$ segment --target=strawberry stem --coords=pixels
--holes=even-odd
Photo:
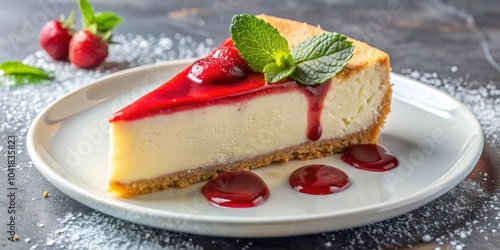
[[[73,19],[75,14],[75,10],[73,8],[72,11],[70,13],[68,17],[64,23],[64,27],[68,27],[71,28],[73,26],[74,22],[74,20]]]

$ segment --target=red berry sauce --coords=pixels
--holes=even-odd
[[[302,167],[294,171],[289,178],[289,183],[292,188],[297,191],[303,193],[317,195],[321,195],[330,194],[342,191],[350,185],[350,180],[347,174],[338,168],[320,164],[315,164]]]
[[[214,179],[208,182],[203,186],[202,191],[205,197],[213,204],[217,206],[235,208],[244,208],[258,206],[265,202],[269,197],[270,192],[267,186],[259,176],[249,171],[229,171],[231,172],[226,172],[218,176]]]
[[[330,84],[322,84],[318,85],[315,85],[311,87],[305,87],[309,94],[308,97],[309,110],[308,115],[308,126],[307,133],[308,139],[312,141],[316,141],[320,139],[322,134],[322,129],[320,121],[321,117],[321,113],[323,108],[324,99],[329,88]]]
[[[379,172],[387,171],[394,168],[398,165],[398,161],[396,157],[388,150],[380,145],[374,144],[361,144],[348,147],[344,152],[341,158],[344,162],[354,167],[365,170]]]

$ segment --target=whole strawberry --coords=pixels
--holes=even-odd
[[[111,39],[113,29],[122,22],[122,18],[111,12],[102,12],[94,13],[91,4],[86,0],[79,0],[79,8],[82,15],[83,25],[83,29],[74,34],[69,45],[69,59],[71,63],[77,67],[89,69],[99,65],[108,56],[108,46]]]
[[[102,39],[88,30],[84,30],[76,32],[72,39],[69,46],[70,50],[69,58],[71,63],[76,66],[80,68],[92,68],[98,65],[103,61],[104,61],[108,54],[108,42]]]
[[[74,16],[74,11],[72,11],[69,16],[67,20],[65,20],[64,15],[61,15],[61,20],[53,20],[46,23],[43,27],[40,33],[39,37],[40,45],[46,52],[49,56],[56,60],[62,60],[66,59],[68,55],[69,45],[72,36],[74,32],[73,26],[74,24],[73,18]]]

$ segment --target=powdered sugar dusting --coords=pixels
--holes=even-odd
[[[496,145],[500,143],[500,95],[499,83],[494,83],[489,75],[482,75],[476,76],[467,74],[465,78],[438,77],[437,73],[429,73],[406,69],[402,73],[421,82],[438,88],[446,92],[462,102],[476,115],[482,127],[486,140],[486,144]]]
[[[425,244],[431,249],[460,249],[467,248],[467,241],[473,240],[487,243],[490,239],[499,238],[500,219],[499,190],[491,184],[496,182],[495,175],[476,170],[472,175],[447,194],[414,211],[386,221],[352,229],[320,234],[313,236],[274,240],[242,239],[225,239],[217,237],[207,237],[164,231],[123,221],[95,211],[84,214],[75,214],[69,213],[57,221],[55,228],[45,239],[23,244],[32,244],[30,249],[199,249],[204,245],[216,248],[221,248],[229,246],[247,249],[274,246],[279,242],[281,247],[300,247],[298,242],[309,245],[313,238],[317,246],[334,249],[362,249],[410,247],[420,244]],[[25,59],[25,63],[57,72],[54,80],[34,86],[30,85],[14,88],[0,87],[0,119],[5,122],[0,123],[0,133],[4,137],[8,134],[16,134],[18,138],[19,153],[25,155],[27,151],[24,144],[29,125],[38,112],[62,95],[107,74],[127,68],[168,60],[204,56],[214,45],[211,39],[196,43],[191,37],[178,34],[172,38],[164,36],[154,37],[145,37],[130,35],[114,37],[118,44],[110,47],[110,56],[106,62],[94,70],[82,70],[74,68],[67,63],[51,61],[43,52],[39,51]],[[490,149],[496,152],[500,151],[500,89],[489,77],[467,75],[463,78],[444,77],[437,74],[405,69],[401,73],[447,92],[464,103],[478,118],[484,131],[486,142]],[[32,170],[33,163],[28,161],[19,163],[18,170]],[[450,70],[452,76],[461,73],[463,69],[451,65]],[[1,155],[6,153],[0,146]]]
[[[59,228],[53,231],[48,237],[45,242],[45,246],[53,247],[50,249],[65,249],[69,250],[90,249],[204,249],[191,241],[188,235],[157,230],[110,217],[104,215],[97,212],[91,212],[90,214],[84,215],[80,213],[76,214],[68,213],[64,218],[58,219]]]
[[[326,238],[332,237],[332,246],[336,249],[366,249],[402,247],[408,248],[418,244],[424,243],[437,246],[466,246],[466,242],[469,237],[476,238],[481,235],[488,236],[487,230],[499,227],[498,218],[496,223],[490,223],[490,216],[499,216],[500,214],[497,194],[492,194],[486,191],[477,183],[466,179],[458,186],[444,196],[414,211],[392,219],[354,229],[341,231],[322,235]],[[341,239],[354,239],[347,245]]]

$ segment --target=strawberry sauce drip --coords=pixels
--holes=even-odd
[[[316,85],[312,87],[305,87],[309,94],[307,94],[309,106],[308,119],[308,124],[307,135],[309,140],[315,141],[319,140],[322,134],[322,129],[320,121],[321,117],[321,113],[323,108],[324,99],[329,88],[330,84],[322,84]]]
[[[383,147],[379,145],[375,144],[361,144],[348,147],[344,152],[341,158],[344,162],[354,167],[361,169],[370,171],[379,172],[387,171],[394,168],[398,166],[398,160],[390,151]]]
[[[350,185],[350,180],[347,174],[341,170],[337,168],[321,164],[315,164],[302,167],[294,171],[289,178],[289,185],[295,190],[302,193],[317,195],[322,195],[334,193],[342,191]]]
[[[232,171],[230,172],[225,172],[214,179],[206,183],[202,188],[202,192],[207,199],[213,204],[217,206],[235,208],[242,208],[258,206],[266,201],[269,197],[270,192],[267,186],[261,178],[252,172],[248,171]]]
[[[311,141],[319,140],[322,134],[322,129],[320,121],[324,98],[331,84],[327,82],[313,86],[303,86],[294,81],[284,81],[280,83],[271,84],[267,84],[262,73],[254,72],[250,70],[242,78],[214,83],[201,83],[189,77],[191,65],[170,80],[159,87],[155,90],[147,94],[128,106],[117,112],[111,117],[110,122],[129,121],[140,119],[161,114],[168,114],[186,110],[218,104],[242,102],[250,100],[256,96],[261,95],[298,91],[303,93],[306,97],[308,101],[308,124],[306,135]],[[228,39],[220,46],[232,46],[232,40]]]

